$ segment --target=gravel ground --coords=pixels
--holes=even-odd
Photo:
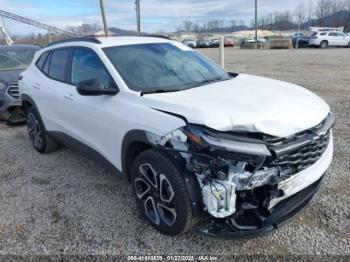
[[[299,84],[315,92],[327,101],[336,115],[337,121],[334,131],[335,143],[335,154],[333,163],[329,171],[324,188],[312,207],[291,223],[269,236],[252,240],[218,240],[207,238],[192,231],[180,237],[169,237],[159,234],[140,217],[132,197],[131,188],[126,180],[105,169],[99,164],[85,158],[69,149],[64,148],[52,154],[40,155],[33,150],[28,138],[25,127],[9,127],[0,122],[0,254],[36,255],[55,254],[83,255],[98,254],[127,254],[131,255],[148,254],[168,254],[181,255],[186,254],[249,255],[264,254],[285,255],[292,254],[296,255],[337,254],[350,255],[350,145],[350,49],[308,50],[249,50],[227,49],[226,54],[227,69],[234,71],[266,76]],[[201,50],[216,61],[219,56],[218,49]]]

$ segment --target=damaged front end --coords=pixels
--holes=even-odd
[[[334,123],[334,117],[331,113],[321,124],[316,127],[287,138],[276,138],[261,134],[220,132],[201,126],[190,124],[163,137],[158,137],[149,133],[148,139],[151,143],[162,149],[174,152],[181,157],[189,173],[193,175],[198,182],[202,198],[200,205],[203,212],[202,220],[197,227],[201,232],[211,236],[235,238],[246,238],[255,237],[267,234],[290,220],[310,203],[322,184],[323,176],[331,161],[333,147],[331,129]],[[314,163],[323,162],[318,166]]]

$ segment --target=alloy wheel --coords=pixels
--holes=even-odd
[[[171,184],[165,175],[166,174],[161,174],[149,163],[145,163],[140,165],[138,169],[139,173],[138,176],[134,181],[134,185],[137,198],[143,202],[146,216],[156,225],[160,225],[162,222],[168,226],[172,226],[175,222],[177,217],[176,205],[175,200],[175,194]]]
[[[28,129],[30,138],[35,148],[41,148],[43,144],[43,140],[42,131],[38,121],[34,114],[30,113],[28,115]]]

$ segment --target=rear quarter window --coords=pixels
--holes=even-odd
[[[42,54],[39,59],[38,59],[36,64],[39,69],[42,70],[43,70],[44,65],[49,53],[47,52],[43,54]]]
[[[66,73],[69,50],[65,49],[61,49],[63,50],[57,50],[52,52],[51,58],[49,71],[49,75],[52,79],[57,80],[62,82],[66,82]]]

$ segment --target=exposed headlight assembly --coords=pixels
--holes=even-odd
[[[225,137],[215,134],[210,131],[189,125],[185,128],[185,132],[187,136],[188,140],[192,141],[195,144],[202,148],[206,148],[213,153],[214,151],[220,155],[220,153],[231,153],[232,157],[236,154],[236,158],[243,157],[242,161],[243,160],[257,160],[271,156],[271,153],[267,147],[264,143],[258,140],[239,136],[230,135]]]
[[[236,191],[247,190],[270,183],[278,176],[278,171],[274,168],[263,168],[266,158],[271,157],[271,153],[265,144],[257,139],[224,133],[220,133],[196,126],[188,125],[184,130],[190,144],[189,151],[193,154],[188,163],[188,168],[196,174],[202,191],[203,198],[203,202],[208,212],[216,218],[221,218],[229,216],[236,212]]]

